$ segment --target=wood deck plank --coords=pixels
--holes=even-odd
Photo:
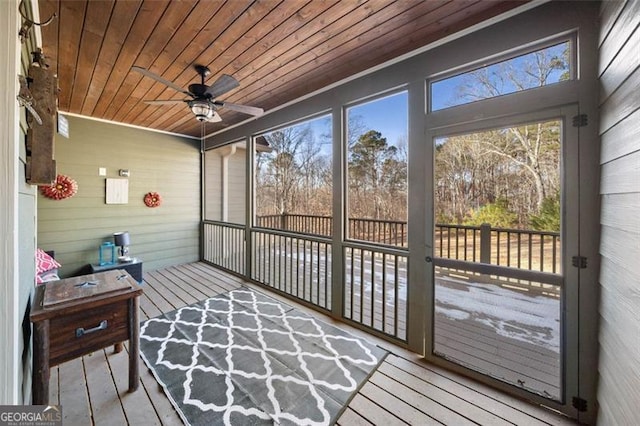
[[[396,417],[405,423],[415,425],[437,425],[444,424],[413,407],[400,398],[384,389],[377,386],[368,380],[361,389],[359,393],[378,405],[378,401],[387,401],[383,408],[391,415]]]
[[[469,419],[482,424],[488,424],[497,426],[502,425],[510,425],[511,423],[471,403],[444,389],[438,387],[419,377],[414,376],[385,361],[380,367],[378,371],[391,378],[397,381],[414,391],[418,394],[433,400],[439,404],[452,410],[465,417],[465,420]],[[399,394],[405,394],[406,390],[401,390]]]
[[[373,384],[392,395],[402,395],[402,403],[407,405],[399,406],[397,409],[402,416],[394,412],[394,414],[398,415],[411,424],[415,424],[428,415],[437,421],[447,425],[454,425],[459,426],[469,425],[474,425],[475,423],[457,413],[427,396],[419,393],[405,385],[378,371],[371,376],[368,382]],[[393,407],[396,405],[393,401],[389,401]]]
[[[154,279],[157,284],[163,286],[171,294],[175,295],[176,299],[180,301],[177,305],[178,307],[195,303],[199,300],[198,298],[188,292],[183,288],[172,281],[170,275],[168,278],[166,271],[162,270],[158,270],[156,271],[150,271],[150,278],[152,282]]]
[[[241,286],[221,285],[216,280],[209,277],[207,282],[205,276],[201,275],[199,270],[186,267],[176,267],[176,273],[183,277],[186,279],[195,281],[195,285],[208,288],[208,297],[225,293],[232,290],[240,287]]]
[[[177,268],[194,279],[202,281],[211,288],[220,290],[221,292],[228,291],[241,287],[245,282],[228,274],[222,274],[214,268],[202,263],[197,264],[193,264],[179,265]]]
[[[472,338],[476,336],[476,340],[481,340],[493,345],[499,346],[509,351],[525,356],[540,360],[542,362],[553,363],[558,359],[558,354],[544,347],[526,342],[513,339],[497,334],[495,330],[486,325],[474,321],[462,320],[463,321],[452,320],[438,314],[436,316],[436,332],[439,327],[454,331],[461,335]]]
[[[461,398],[515,424],[540,425],[549,424],[575,424],[571,422],[565,423],[563,417],[533,405],[526,403],[521,400],[457,374],[441,369],[422,360],[416,362],[392,354],[386,358],[388,362],[439,387],[446,389]]]
[[[205,298],[244,286],[267,294],[275,299],[296,307],[327,322],[365,338],[391,351],[381,366],[354,397],[336,423],[345,426],[350,425],[445,424],[460,425],[470,421],[483,425],[525,424],[530,425],[565,425],[576,424],[569,420],[465,377],[430,364],[414,353],[328,317],[278,294],[269,292],[266,287],[245,281],[205,263],[192,263],[145,273],[144,292],[140,302],[142,318],[153,316],[187,305],[190,301]],[[103,424],[104,420],[111,424],[149,424],[178,425],[182,421],[161,387],[141,359],[140,374],[141,387],[134,393],[128,394],[128,365],[127,350],[115,355],[110,348],[92,355],[68,362],[52,369],[50,399],[53,404],[58,393],[66,424]],[[57,376],[59,387],[55,385]]]
[[[158,272],[163,278],[167,280],[167,284],[174,285],[178,287],[196,301],[199,301],[207,298],[211,290],[202,286],[198,281],[191,279],[185,279],[174,267],[170,267]]]
[[[176,289],[174,285],[168,283],[160,277],[149,274],[145,279],[145,280],[149,286],[156,290],[157,294],[169,304],[173,308],[163,312],[168,312],[188,304],[187,300],[192,300],[191,304],[195,302],[195,298],[187,294],[182,289]],[[177,296],[179,292],[182,296]]]
[[[149,318],[151,318],[160,315],[162,312],[157,306],[153,304],[151,300],[147,297],[145,297],[145,293],[143,293],[142,297],[139,298],[139,304],[141,312]],[[142,289],[146,290],[150,287],[146,286]]]
[[[530,366],[534,366],[544,371],[554,372],[557,376],[559,368],[559,354],[551,351],[552,350],[541,351],[541,347],[525,342],[519,342],[513,339],[499,336],[494,331],[493,338],[483,335],[479,339],[481,332],[476,328],[471,329],[466,322],[462,322],[458,323],[453,320],[443,320],[437,317],[435,328],[437,334],[445,335],[461,342],[473,343],[475,347],[484,352],[490,353],[493,358],[498,357],[525,362]]]
[[[59,371],[58,367],[54,367],[50,369],[49,393],[49,405],[59,405]]]
[[[473,347],[462,345],[450,340],[444,341],[439,337],[436,342],[438,348],[441,353],[447,354],[449,359],[454,359],[459,364],[468,366],[475,370],[512,384],[517,384],[521,382],[523,387],[530,389],[547,389],[555,391],[557,387],[542,378],[535,377],[536,372],[529,369],[524,366],[520,369],[510,368],[504,365],[507,361],[495,358],[491,361],[476,355]],[[454,353],[455,357],[450,354]]]
[[[374,425],[368,421],[350,408],[347,408],[338,419],[337,424],[339,426],[367,426]]]
[[[378,425],[393,425],[408,424],[404,421],[403,421],[369,399],[363,396],[360,391],[352,400],[348,407],[373,424]]]
[[[244,280],[214,267],[214,266],[207,264],[203,262],[200,262],[193,264],[188,265],[192,266],[194,270],[198,270],[210,275],[210,277],[220,281],[220,282],[233,287],[242,285],[246,283]]]
[[[130,393],[128,380],[129,362],[129,355],[128,350],[124,350],[119,353],[109,353],[107,357],[107,361],[112,373],[116,387],[128,424],[149,426],[154,425],[161,425],[162,423],[149,397],[144,388],[139,388],[137,392]],[[138,359],[140,372],[146,368],[142,360]]]
[[[476,340],[470,339],[461,339],[455,335],[440,333],[436,333],[435,337],[436,347],[437,351],[440,345],[451,348],[452,347],[462,352],[471,354],[475,357],[487,362],[498,365],[501,368],[517,372],[545,383],[553,384],[557,384],[559,380],[559,368],[553,369],[545,364],[540,364],[529,358],[515,356],[511,357],[501,356],[490,350],[485,350]]]
[[[181,281],[185,283],[183,289],[189,292],[200,301],[218,294],[215,288],[209,287],[198,279],[186,274],[182,271],[174,267],[165,270],[165,276],[175,282],[179,282]]]
[[[166,299],[165,295],[161,294],[145,279],[146,286],[143,289],[143,293],[142,298],[150,301],[159,311],[163,313],[168,312],[175,309],[175,306]]]
[[[100,350],[83,357],[85,371],[88,372],[86,378],[91,404],[93,421],[95,425],[122,425],[127,423],[124,412],[109,366],[106,360],[105,350]],[[107,351],[113,351],[110,347]]]
[[[59,395],[59,402],[63,409],[63,424],[74,425],[87,425],[92,424],[92,419],[91,408],[87,392],[86,377],[82,358],[79,358],[59,365],[59,382],[60,386]],[[93,372],[88,373],[90,376]]]

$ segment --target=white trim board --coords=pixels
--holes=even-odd
[[[109,124],[132,128],[142,130],[158,133],[179,137],[181,137],[196,140],[201,140],[201,137],[196,137],[189,135],[171,132],[135,125],[109,120],[87,116],[85,115],[70,112],[62,111],[58,111],[59,114],[91,120]],[[70,129],[70,132],[73,132],[73,129]]]
[[[42,35],[41,26],[37,25],[32,25],[30,32],[35,35],[35,45],[38,47],[42,47],[43,43],[42,42]],[[38,0],[30,0],[31,6],[32,15],[32,19],[36,22],[41,22],[39,11],[39,7]],[[48,17],[44,18],[48,20]],[[57,16],[55,19],[59,19]]]
[[[19,22],[18,17],[17,0],[0,1],[0,57],[7,59],[0,68],[0,86],[4,88],[0,102],[0,126],[3,130],[0,134],[0,162],[3,168],[0,177],[0,250],[0,340],[6,348],[0,352],[0,405],[19,404],[20,388],[18,381],[20,357],[18,353],[18,339],[21,320],[18,314],[19,277],[18,258],[18,203],[19,111],[17,102],[15,97],[18,91],[18,75],[20,60],[20,48],[18,36]]]

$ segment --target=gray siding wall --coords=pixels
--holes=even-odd
[[[640,425],[640,412],[638,408],[640,395],[640,214],[640,119],[640,0],[603,2],[601,12],[600,45],[599,51],[600,61],[599,68],[601,87],[600,95],[601,171],[601,259],[600,348],[598,401],[600,406],[598,425]]]
[[[128,231],[131,238],[130,255],[142,259],[146,271],[199,259],[200,186],[200,141],[76,117],[69,116],[70,139],[56,136],[55,156],[58,174],[68,175],[77,181],[79,188],[76,197],[55,201],[38,194],[38,246],[45,250],[55,250],[57,259],[62,263],[61,274],[67,276],[78,274],[90,263],[98,263],[100,243],[113,240],[113,232]],[[128,204],[105,204],[106,178],[119,178],[119,169],[128,169],[130,173],[129,181]],[[148,209],[143,202],[144,195],[152,190],[162,195],[162,206]],[[106,176],[98,176],[101,167],[106,169]]]

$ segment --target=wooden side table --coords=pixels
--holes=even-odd
[[[50,367],[112,345],[120,345],[124,340],[129,340],[129,392],[137,390],[139,382],[138,360],[139,354],[139,297],[142,293],[142,289],[134,279],[124,270],[113,270],[100,273],[85,275],[48,283],[35,287],[30,319],[34,325],[33,350],[33,374],[32,389],[34,405],[48,405],[49,389]]]

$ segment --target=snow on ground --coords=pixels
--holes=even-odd
[[[443,315],[450,319],[458,321],[475,321],[490,327],[499,335],[540,346],[559,353],[560,343],[560,302],[557,298],[541,296],[532,296],[525,293],[501,287],[497,285],[469,282],[443,276],[436,278],[436,313]],[[350,271],[351,263],[346,261],[345,277],[350,277],[353,272],[353,280],[350,285],[360,286],[361,264],[364,270],[364,294],[369,294],[374,287],[377,300],[381,299],[383,271],[381,259],[375,258],[375,267],[371,265],[372,256],[365,255],[363,259],[357,258],[353,265],[354,271]],[[395,296],[394,282],[397,278],[398,303],[406,305],[407,289],[407,271],[405,262],[400,262],[396,272],[393,259],[389,257],[385,269],[385,278],[388,285],[385,300],[393,300]],[[276,250],[276,256],[291,258],[295,261],[294,266],[300,267],[299,262],[306,262],[312,271],[311,278],[315,276],[317,266],[330,268],[330,256],[328,264],[323,253],[306,253],[306,258],[301,254]],[[372,269],[376,284],[372,286]]]
[[[436,305],[436,312],[454,320],[475,321],[490,327],[499,335],[540,346],[559,353],[560,343],[560,299],[542,296],[532,296],[525,293],[504,288],[497,285],[459,281],[451,278],[438,278],[435,291]]]

